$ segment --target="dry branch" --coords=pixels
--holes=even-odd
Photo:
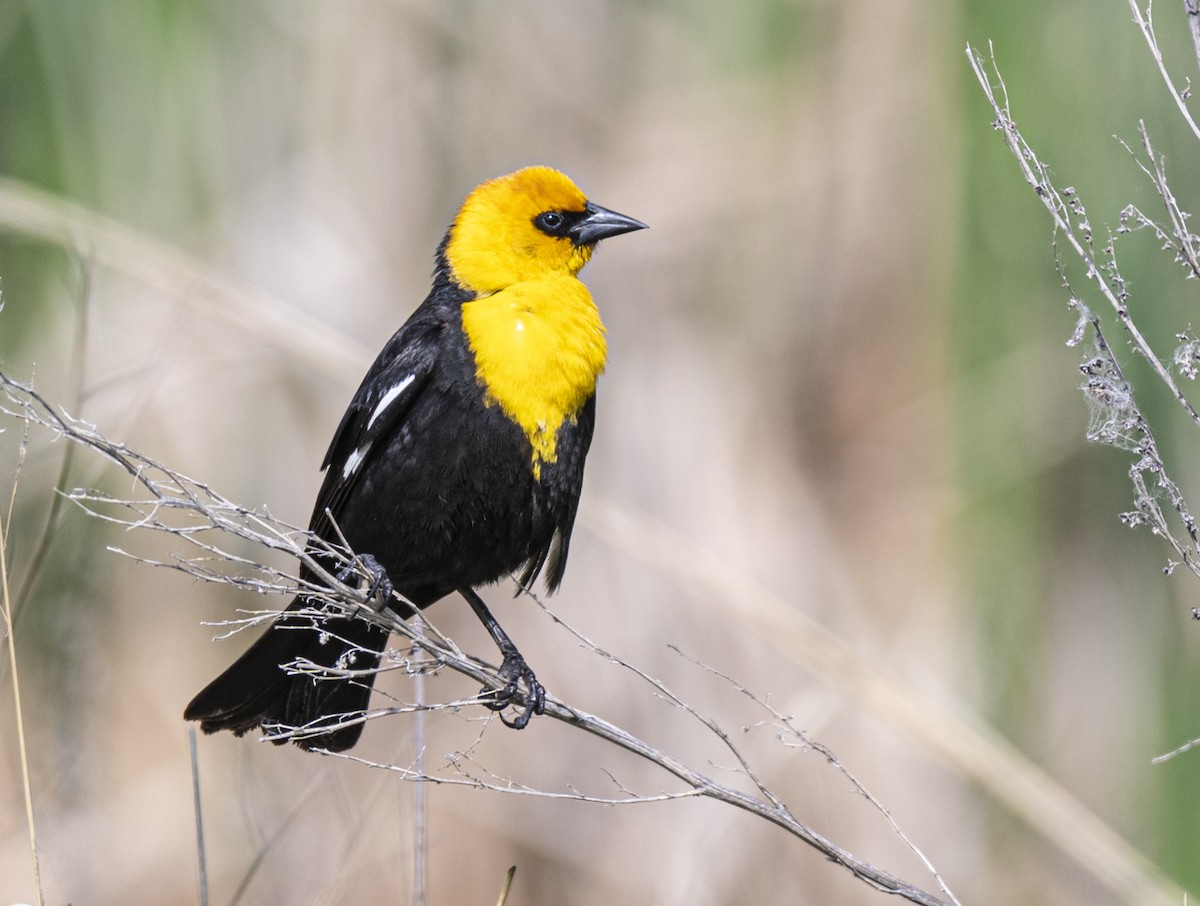
[[[970,63],[995,115],[994,128],[1002,134],[1024,177],[1052,218],[1056,266],[1070,305],[1078,314],[1077,328],[1068,345],[1077,346],[1090,334],[1089,353],[1079,368],[1085,377],[1081,386],[1091,412],[1087,439],[1117,447],[1134,456],[1128,472],[1134,488],[1135,509],[1120,516],[1131,527],[1144,525],[1167,542],[1179,560],[1169,560],[1164,571],[1169,574],[1181,563],[1200,579],[1200,534],[1193,512],[1178,484],[1170,476],[1158,444],[1113,346],[1105,338],[1102,321],[1073,289],[1058,247],[1060,238],[1084,266],[1086,280],[1110,306],[1137,355],[1143,358],[1194,427],[1200,427],[1200,417],[1176,378],[1193,382],[1200,373],[1200,341],[1189,326],[1175,334],[1180,344],[1168,355],[1159,354],[1135,322],[1128,285],[1118,266],[1116,248],[1119,237],[1137,230],[1149,230],[1188,279],[1200,278],[1200,237],[1187,226],[1192,215],[1182,207],[1168,181],[1165,158],[1155,151],[1146,122],[1138,122],[1141,154],[1119,139],[1149,181],[1161,203],[1165,219],[1160,222],[1131,203],[1122,210],[1115,234],[1110,230],[1098,253],[1081,197],[1073,187],[1058,188],[1049,171],[1020,132],[1013,117],[1006,88],[992,52],[989,62],[968,46]],[[1187,106],[1192,82],[1179,89],[1168,71],[1154,28],[1152,0],[1142,8],[1136,0],[1129,0],[1129,7],[1174,104],[1193,137],[1200,139],[1200,129]],[[1185,0],[1184,8],[1197,60],[1200,64],[1200,3]],[[1192,749],[1199,741],[1194,740],[1152,760],[1156,764]],[[1193,608],[1192,616],[1200,620],[1200,610]]]
[[[1100,250],[1095,247],[1093,230],[1079,192],[1072,186],[1058,188],[1048,169],[1022,135],[1012,115],[1006,85],[992,57],[990,75],[981,55],[968,47],[970,63],[996,117],[992,126],[1001,133],[1023,176],[1052,218],[1057,253],[1060,238],[1082,263],[1087,281],[1107,302],[1137,351],[1195,427],[1200,428],[1200,414],[1183,392],[1171,369],[1174,365],[1185,378],[1197,374],[1194,363],[1196,342],[1181,334],[1184,344],[1171,356],[1160,356],[1136,323],[1130,309],[1128,284],[1117,265],[1116,237],[1133,229],[1150,228],[1168,253],[1194,277],[1198,272],[1198,238],[1187,229],[1188,215],[1180,207],[1166,183],[1165,162],[1155,154],[1144,123],[1138,124],[1148,162],[1137,164],[1154,184],[1170,223],[1163,227],[1131,205],[1122,212],[1118,233],[1109,232]],[[1072,287],[1064,261],[1056,256],[1058,271],[1071,308],[1078,313],[1077,327],[1068,345],[1079,345],[1090,332],[1092,343],[1080,369],[1085,377],[1081,386],[1092,412],[1088,435],[1092,441],[1111,445],[1135,455],[1129,473],[1134,489],[1135,510],[1121,515],[1131,528],[1144,524],[1165,540],[1193,574],[1200,578],[1200,539],[1196,521],[1178,485],[1171,478],[1148,421],[1143,415],[1123,368],[1104,335],[1101,322]],[[1149,30],[1149,20],[1139,15],[1139,25]],[[1167,516],[1163,501],[1175,518]],[[1170,560],[1168,572],[1178,564]]]
[[[184,572],[200,579],[273,594],[304,594],[405,635],[412,649],[382,668],[421,672],[447,668],[475,680],[487,689],[501,689],[506,682],[492,665],[466,654],[425,621],[401,621],[389,611],[376,610],[363,587],[330,574],[330,562],[339,567],[355,563],[352,553],[324,543],[307,532],[276,520],[268,511],[237,505],[209,487],[106,437],[96,429],[63,413],[30,387],[0,374],[0,412],[23,422],[40,425],[111,460],[132,478],[134,494],[123,498],[91,490],[72,490],[67,496],[97,518],[126,527],[165,533],[180,541],[189,554],[154,562],[130,553],[135,559]],[[933,871],[947,900],[892,875],[843,848],[796,818],[782,801],[753,772],[749,764],[721,727],[648,675],[587,642],[594,652],[631,670],[669,700],[701,721],[738,758],[739,774],[753,783],[757,796],[724,784],[605,720],[548,695],[545,714],[638,756],[682,781],[684,789],[658,796],[633,795],[605,802],[638,802],[677,798],[705,797],[728,804],[771,822],[806,843],[871,887],[926,906],[958,902]],[[497,778],[486,781],[463,770],[455,776],[434,775],[410,766],[377,764],[344,754],[336,756],[393,771],[408,780],[462,784],[507,792],[595,801],[602,800],[573,791],[560,793],[532,788]],[[304,563],[316,579],[304,583],[292,573],[229,550],[234,540],[260,549],[283,552]],[[395,714],[429,710],[459,710],[481,703],[478,696],[450,702],[397,706],[345,717],[348,724]],[[256,613],[229,625],[239,628],[272,619],[274,611]],[[303,737],[309,727],[282,728],[270,738]],[[352,676],[355,671],[320,668],[322,675]],[[307,672],[318,668],[301,662],[287,668]],[[316,624],[328,614],[315,609],[309,613]],[[324,723],[318,731],[327,732],[332,728]]]

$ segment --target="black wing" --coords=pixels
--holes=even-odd
[[[321,538],[334,543],[339,541],[329,516],[336,521],[343,502],[380,449],[386,446],[385,438],[402,424],[416,399],[421,395],[434,369],[442,325],[415,318],[407,323],[391,338],[369,370],[337,427],[321,467],[326,473],[310,522],[310,529]]]

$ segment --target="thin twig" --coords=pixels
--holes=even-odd
[[[1169,752],[1156,756],[1151,759],[1151,763],[1156,765],[1167,761],[1192,749],[1200,745],[1200,739],[1193,739],[1186,743]]]
[[[802,608],[671,528],[612,500],[593,496],[585,500],[592,526],[625,555],[673,580],[730,624],[752,629],[799,665],[923,745],[957,775],[987,791],[1010,812],[1030,824],[1122,900],[1158,906],[1178,906],[1179,892],[1140,852],[976,714],[949,702],[934,702],[879,670],[878,664],[802,612]]]
[[[1002,133],[1027,183],[1032,187],[1051,217],[1055,226],[1085,266],[1087,276],[1110,304],[1122,326],[1129,334],[1135,346],[1170,392],[1174,399],[1196,426],[1200,428],[1200,415],[1180,390],[1172,375],[1134,322],[1128,309],[1128,294],[1122,282],[1107,279],[1115,270],[1107,263],[1099,260],[1091,247],[1091,228],[1072,188],[1059,190],[1050,179],[1048,172],[1019,131],[1012,117],[1005,83],[992,56],[992,70],[1001,95],[998,99],[990,77],[984,70],[983,58],[968,47],[967,51],[972,68],[996,116],[993,127]],[[1106,250],[1111,256],[1111,241]]]
[[[188,734],[189,754],[192,774],[193,794],[193,801],[195,821],[199,893],[200,906],[208,906],[208,878],[206,860],[206,851],[204,835],[202,805],[200,792],[199,769],[195,725],[188,725]]]
[[[1134,401],[1132,390],[1104,337],[1099,318],[1091,313],[1071,287],[1061,260],[1057,259],[1057,240],[1061,236],[1085,266],[1086,277],[1109,302],[1134,345],[1194,424],[1200,427],[1200,416],[1183,394],[1170,371],[1135,324],[1129,310],[1127,285],[1117,266],[1114,236],[1109,236],[1100,261],[1093,248],[1092,231],[1080,195],[1072,186],[1058,190],[1044,165],[1020,133],[1012,117],[1005,85],[993,57],[992,69],[999,92],[998,98],[980,55],[968,48],[969,60],[996,116],[994,127],[1001,132],[1025,178],[1051,215],[1055,231],[1056,266],[1080,320],[1071,344],[1079,344],[1085,328],[1090,326],[1098,354],[1082,366],[1085,376],[1083,388],[1090,404],[1096,408],[1088,438],[1120,447],[1137,455],[1129,473],[1135,489],[1136,512],[1121,517],[1131,526],[1146,522],[1154,533],[1163,536],[1193,573],[1200,578],[1200,541],[1195,520],[1176,484],[1171,480],[1149,426]],[[1138,225],[1150,225],[1189,267],[1193,238],[1186,228],[1186,216],[1175,204],[1173,194],[1166,188],[1162,162],[1156,157],[1144,126],[1142,132],[1151,166],[1139,165],[1152,178],[1170,214],[1178,246],[1163,229],[1142,215],[1123,214],[1122,230],[1127,230],[1131,215]],[[1145,476],[1150,475],[1156,489],[1164,495],[1176,513],[1189,540],[1183,543],[1171,529]]]
[[[555,622],[598,655],[632,673],[649,685],[668,702],[681,709],[704,725],[736,758],[742,772],[772,806],[786,812],[786,805],[766,785],[757,775],[727,734],[713,718],[702,714],[659,680],[651,676],[644,671],[601,647],[558,615],[551,611],[538,595],[528,590],[524,593],[532,598]]]
[[[25,456],[26,444],[23,438],[8,507],[8,521],[6,526],[4,513],[0,511],[0,592],[11,675],[18,745],[34,890],[38,906],[44,906],[45,901],[41,877],[37,838],[23,709],[20,694],[19,673],[15,647],[15,632],[7,560],[8,527],[11,523],[15,507],[15,498],[21,467]]]
[[[962,906],[931,861],[901,827],[890,812],[828,747],[812,739],[794,724],[793,719],[779,711],[743,684],[724,672],[700,661],[685,653],[674,644],[670,648],[689,662],[721,679],[768,713],[776,721],[774,725],[786,745],[796,745],[816,751],[824,757],[828,763],[845,776],[857,792],[883,815],[899,838],[920,860],[938,883],[942,891],[955,906]],[[784,733],[790,734],[799,743],[788,743],[783,738]]]
[[[1134,399],[1133,390],[1102,329],[1101,321],[1072,289],[1058,248],[1060,236],[1085,266],[1086,278],[1105,297],[1132,343],[1195,426],[1200,424],[1195,409],[1182,393],[1165,360],[1156,354],[1135,323],[1128,307],[1129,291],[1116,263],[1115,238],[1110,231],[1099,258],[1094,251],[1092,230],[1080,197],[1074,188],[1057,189],[1048,171],[1021,134],[1011,114],[1007,92],[992,52],[990,76],[985,70],[984,58],[968,46],[967,51],[973,70],[995,114],[994,128],[1001,132],[1024,177],[1053,220],[1055,264],[1079,321],[1068,345],[1078,345],[1090,333],[1095,349],[1080,367],[1084,377],[1082,388],[1092,411],[1088,431],[1090,440],[1111,444],[1136,456],[1128,471],[1135,490],[1135,512],[1121,514],[1127,525],[1147,524],[1154,533],[1163,537],[1194,574],[1200,577],[1200,543],[1196,522],[1179,488],[1170,477],[1149,424]],[[1131,205],[1122,212],[1118,234],[1128,232],[1131,226],[1149,228],[1193,277],[1200,276],[1200,257],[1195,253],[1199,241],[1185,226],[1189,216],[1179,206],[1166,181],[1165,160],[1154,152],[1145,123],[1138,123],[1148,163],[1135,160],[1154,185],[1167,211],[1169,226],[1161,226]],[[1143,15],[1134,0],[1129,4],[1178,107],[1195,135],[1200,136],[1181,95],[1168,77],[1154,33],[1149,4]],[[1196,377],[1200,342],[1189,330],[1178,337],[1184,343],[1170,360],[1186,378]],[[1124,875],[1117,893],[1139,903],[1155,899],[1144,883],[1136,883],[1129,871],[1113,872],[1113,881]],[[1159,500],[1165,499],[1175,512],[1186,539],[1181,539],[1170,525]],[[1180,899],[1163,885],[1162,895]],[[1166,572],[1178,565],[1171,561]]]
[[[1145,39],[1165,84],[1180,113],[1196,138],[1200,140],[1200,130],[1186,105],[1184,93],[1191,93],[1188,89],[1182,94],[1174,83],[1167,69],[1154,31],[1152,13],[1153,1],[1149,0],[1144,11],[1138,6],[1138,0],[1128,0],[1134,19]],[[1197,34],[1193,16],[1189,5],[1189,24],[1195,42]],[[1197,53],[1200,54],[1200,45],[1197,45]]]
[[[510,793],[520,793],[547,798],[556,798],[617,804],[695,797],[709,798],[743,810],[776,825],[819,851],[831,861],[847,869],[857,878],[875,889],[900,896],[914,903],[949,906],[946,901],[859,858],[793,817],[787,810],[718,782],[602,718],[547,696],[545,714],[606,741],[659,767],[685,783],[685,790],[656,796],[636,796],[628,799],[608,800],[586,796],[577,792],[559,793],[532,789],[511,783],[503,785],[485,782],[473,777],[458,779],[416,773],[412,769],[370,761],[347,753],[323,753],[375,768],[394,771],[411,780],[463,785]],[[490,674],[470,664],[449,664],[455,670],[484,682]]]
[[[499,897],[497,902],[497,906],[506,906],[507,901],[516,871],[516,866],[512,865],[507,871],[504,879]]]
[[[1187,224],[1190,215],[1183,211],[1167,181],[1165,159],[1154,151],[1145,123],[1139,119],[1138,127],[1148,164],[1144,163],[1122,138],[1118,140],[1153,184],[1162,202],[1169,220],[1169,230],[1145,215],[1134,205],[1129,205],[1122,213],[1119,232],[1127,231],[1131,220],[1135,228],[1150,228],[1165,247],[1173,252],[1176,260],[1186,266],[1190,276],[1194,278],[1200,277],[1200,255],[1197,248],[1200,243],[1200,238],[1191,232]]]
[[[1184,0],[1185,9],[1187,17],[1187,22],[1193,43],[1193,47],[1198,67],[1200,67],[1200,0]]]
[[[60,412],[32,389],[0,374],[0,386],[8,397],[10,415],[46,426],[58,434],[96,450],[120,466],[147,497],[120,499],[93,492],[73,492],[70,496],[94,512],[103,507],[116,508],[103,517],[122,525],[169,533],[201,552],[201,557],[182,557],[165,564],[206,580],[303,592],[320,603],[311,611],[296,611],[294,616],[310,615],[315,623],[329,614],[319,609],[325,603],[402,634],[433,658],[438,667],[447,667],[482,684],[485,689],[502,689],[507,683],[498,668],[440,643],[420,625],[377,610],[353,577],[343,581],[329,563],[356,564],[353,552],[340,550],[290,526],[280,525],[265,512],[250,510],[224,498],[213,489],[100,434]],[[927,906],[947,902],[861,859],[795,818],[777,797],[759,783],[759,797],[718,782],[611,723],[549,696],[545,714],[641,757],[684,782],[684,789],[660,798],[707,797],[757,815],[802,840],[870,886]],[[224,551],[219,540],[227,535],[299,558],[314,578],[305,583],[279,569],[262,567]],[[435,705],[405,705],[344,717],[340,723],[323,722],[320,727],[277,728],[267,738],[294,738],[395,713],[459,709],[482,702],[479,698]],[[578,792],[557,794],[463,776],[457,782],[541,795],[580,799]],[[355,671],[323,668],[300,661],[287,667],[322,677],[353,677]],[[705,721],[738,756],[748,777],[755,776],[719,727]],[[399,769],[409,779],[435,780],[422,770]],[[221,563],[248,572],[230,577],[222,574]],[[670,696],[703,721],[699,713]]]
[[[87,356],[89,345],[88,340],[93,283],[94,262],[77,257],[83,280],[70,357],[70,376],[68,385],[71,389],[73,407],[79,408],[83,402]],[[63,514],[65,499],[60,495],[55,495],[52,499],[46,519],[35,546],[24,562],[24,576],[15,597],[13,620],[17,623],[35,584],[41,575],[41,569],[53,541],[57,536],[56,529]],[[64,449],[56,487],[65,486],[73,464],[77,444],[68,444]]]

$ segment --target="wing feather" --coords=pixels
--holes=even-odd
[[[315,504],[309,528],[321,537],[334,541],[330,514],[336,520],[342,505],[377,451],[386,447],[386,438],[403,425],[414,403],[424,391],[435,366],[438,346],[435,338],[421,335],[432,326],[419,321],[410,321],[387,344],[371,367],[346,410],[334,434],[321,466],[326,475]]]

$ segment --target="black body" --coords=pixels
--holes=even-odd
[[[373,556],[401,596],[421,609],[454,591],[484,585],[515,573],[526,587],[544,568],[551,591],[561,582],[594,424],[594,396],[559,429],[555,462],[543,462],[535,479],[530,442],[498,405],[487,403],[461,323],[461,305],[473,297],[452,282],[442,245],[430,295],[385,346],[364,379],[336,431],[322,466],[326,473],[309,526],[318,537],[337,545],[339,529],[355,553]],[[195,697],[184,714],[208,732],[231,730],[239,735],[258,726],[291,728],[338,720],[367,709],[373,677],[321,679],[286,672],[280,667],[303,657],[319,665],[365,669],[377,666],[389,632],[353,617],[328,617],[319,633],[308,619],[284,615],[236,662]],[[347,749],[359,740],[362,723],[295,740],[305,748]],[[302,596],[293,601],[288,611],[319,606]]]

